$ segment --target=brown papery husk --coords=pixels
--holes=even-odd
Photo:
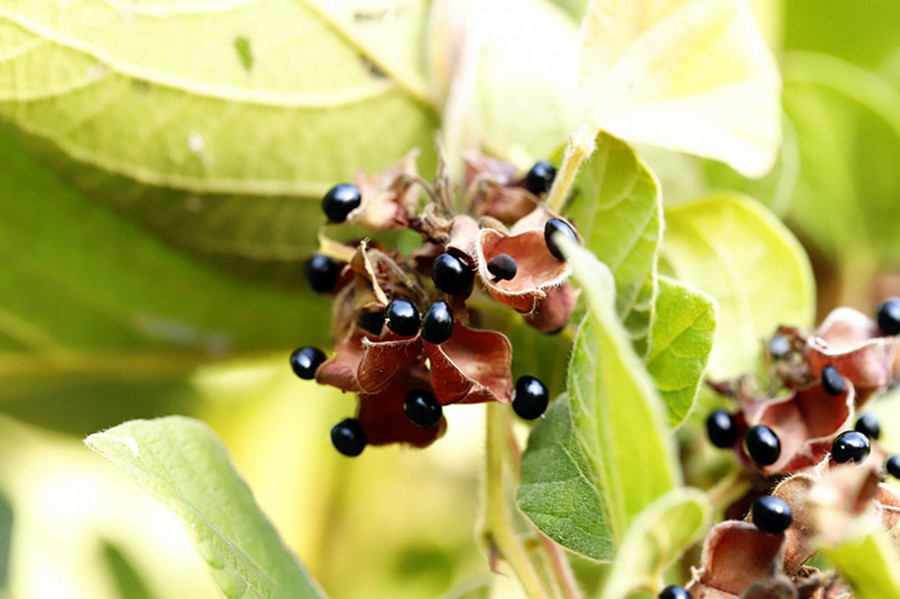
[[[512,347],[506,335],[493,331],[471,329],[456,321],[451,339],[439,345],[425,343],[425,351],[429,359],[437,400],[443,405],[454,403],[478,403],[492,401],[507,403],[511,400],[512,386],[511,371]]]

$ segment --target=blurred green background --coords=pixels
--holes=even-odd
[[[174,517],[80,443],[84,436],[127,420],[179,413],[205,420],[223,438],[266,514],[332,597],[399,598],[485,595],[487,562],[477,538],[483,414],[479,407],[451,407],[449,435],[425,452],[382,447],[349,461],[332,450],[327,429],[354,411],[354,399],[291,376],[286,357],[298,344],[328,346],[329,301],[305,288],[302,262],[315,249],[321,193],[335,182],[349,179],[358,166],[375,172],[417,145],[423,152],[419,167],[426,179],[434,169],[432,131],[441,124],[447,73],[443,60],[453,19],[429,19],[429,1],[381,3],[269,1],[246,4],[200,1],[190,11],[177,2],[145,1],[120,6],[98,0],[71,5],[41,0],[8,1],[0,9],[0,429],[0,596],[15,598],[132,598],[213,597],[217,594]],[[785,144],[773,174],[748,182],[718,163],[648,152],[662,179],[666,202],[675,203],[723,187],[746,191],[786,221],[809,250],[817,276],[820,315],[837,304],[851,304],[867,312],[883,296],[900,292],[900,4],[893,0],[848,3],[830,0],[759,0],[753,4],[784,72]],[[516,26],[499,30],[486,47],[476,106],[488,150],[524,164],[550,153],[579,121],[567,76],[574,67],[577,20],[586,2],[498,1],[482,19],[505,18]],[[510,579],[494,578],[492,596],[518,596]]]

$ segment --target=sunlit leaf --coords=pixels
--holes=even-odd
[[[895,548],[883,533],[867,535],[859,539],[850,540],[838,546],[821,548],[822,554],[835,565],[843,578],[849,582],[857,599],[882,599],[888,597],[900,597],[900,556]]]
[[[640,355],[646,354],[656,288],[655,278],[659,248],[662,240],[662,202],[658,185],[653,175],[627,144],[608,135],[600,135],[597,140],[597,149],[587,163],[583,165],[574,183],[575,195],[565,214],[574,221],[585,241],[585,246],[592,251],[607,265],[614,275],[616,290],[616,310],[633,340],[633,344]]]
[[[659,277],[660,291],[657,297],[650,351],[646,359],[647,368],[653,378],[666,406],[670,425],[680,424],[687,416],[693,405],[710,357],[717,320],[717,307],[714,299],[704,293],[666,277]]]
[[[760,204],[734,194],[717,194],[694,203],[675,207],[666,211],[667,232],[664,255],[675,277],[711,295],[718,302],[718,321],[709,368],[711,376],[723,378],[736,376],[753,368],[759,352],[759,339],[772,333],[779,324],[811,326],[814,315],[814,283],[810,265],[804,250],[788,229]]]
[[[303,568],[283,544],[274,528],[257,506],[250,490],[233,468],[226,449],[205,424],[178,416],[149,421],[133,421],[87,438],[86,442],[89,447],[114,463],[148,492],[175,512],[225,597],[319,598],[323,596]]]
[[[611,573],[604,585],[600,599],[625,599],[633,590],[657,591],[661,586],[662,576],[666,568],[681,556],[695,542],[710,525],[712,510],[705,494],[696,489],[686,488],[676,488],[648,506],[630,525],[614,561]]]
[[[761,176],[773,165],[780,138],[780,83],[777,66],[762,37],[747,0],[679,0],[620,2],[612,0],[594,0],[589,7],[581,31],[582,45],[580,75],[582,98],[592,121],[602,129],[628,141],[646,143],[722,160],[747,176]]]

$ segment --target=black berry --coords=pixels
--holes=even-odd
[[[451,295],[462,295],[467,293],[473,285],[475,272],[474,268],[470,267],[454,255],[445,252],[436,258],[432,268],[432,278],[437,288],[442,291]]]
[[[791,350],[791,344],[783,335],[776,335],[770,340],[769,349],[772,357],[779,360],[784,358]]]
[[[494,276],[496,280],[511,280],[516,276],[518,268],[515,260],[510,256],[504,253],[495,256],[488,261],[487,266],[488,271]]]
[[[821,383],[826,393],[833,396],[840,396],[844,391],[844,387],[845,387],[843,379],[838,371],[835,367],[829,365],[824,367],[821,373]]]
[[[876,317],[880,331],[886,335],[897,335],[900,331],[900,298],[892,297],[877,306],[876,311]]]
[[[336,223],[344,222],[351,211],[359,206],[362,198],[360,189],[354,185],[342,183],[331,188],[322,199],[322,208],[329,221]]]
[[[406,394],[404,405],[404,410],[407,417],[414,425],[424,428],[429,428],[439,423],[442,417],[442,407],[431,392],[423,389],[414,389]]]
[[[658,596],[659,599],[691,599],[691,595],[684,587],[676,585],[669,585],[663,589],[663,590]]]
[[[546,160],[542,160],[535,163],[526,175],[526,185],[531,192],[537,195],[549,192],[556,175],[556,169],[553,164]]]
[[[451,337],[454,327],[454,320],[453,313],[448,304],[443,301],[436,301],[423,316],[421,324],[421,334],[423,339],[428,342],[437,345],[445,342]]]
[[[878,440],[880,436],[880,426],[878,421],[874,414],[870,413],[865,413],[860,416],[855,425],[855,430],[865,435],[869,438],[874,440]]]
[[[385,322],[385,316],[383,311],[377,311],[375,312],[364,312],[360,314],[357,323],[360,328],[369,333],[376,336],[380,336]]]
[[[326,256],[317,254],[312,257],[307,266],[307,279],[311,287],[315,292],[320,293],[330,292],[333,288],[337,280],[340,269],[337,262]]]
[[[736,442],[738,433],[737,426],[731,414],[724,410],[716,410],[709,415],[706,422],[706,426],[709,439],[714,446],[720,448],[731,448]]]
[[[532,420],[538,418],[546,411],[549,401],[549,392],[547,388],[541,381],[534,377],[526,375],[520,377],[516,382],[512,405],[514,412],[521,418],[528,420]]]
[[[856,464],[861,462],[870,454],[871,446],[868,437],[862,433],[855,431],[845,431],[837,436],[832,444],[831,451],[831,455],[833,460],[838,463],[843,463],[853,460]]]
[[[553,256],[560,260],[566,260],[560,249],[553,239],[554,233],[559,233],[568,237],[577,243],[577,237],[571,226],[562,219],[554,218],[547,221],[544,228],[544,235],[545,241],[550,252]]]
[[[792,520],[792,512],[789,506],[780,498],[772,496],[767,496],[759,498],[755,501],[751,509],[751,514],[753,522],[757,527],[761,531],[772,534],[776,534],[784,532],[790,525]]]
[[[896,455],[893,455],[888,458],[885,463],[885,468],[888,474],[896,478],[900,479],[900,454]]]
[[[331,430],[331,439],[334,446],[340,453],[346,456],[353,457],[358,456],[364,449],[367,444],[367,438],[360,422],[355,419],[348,418],[335,425]]]
[[[769,427],[762,425],[758,425],[749,428],[744,437],[743,444],[743,448],[746,455],[756,464],[760,466],[767,466],[776,462],[780,456],[781,448],[780,442],[777,436]]]
[[[412,302],[404,298],[398,298],[390,302],[385,311],[385,323],[389,329],[400,336],[409,337],[413,336],[418,332],[420,323],[420,316],[418,310]]]
[[[302,347],[295,350],[290,357],[290,361],[292,368],[296,375],[302,379],[311,380],[315,378],[315,372],[322,363],[326,361],[326,355],[322,350],[312,347]]]

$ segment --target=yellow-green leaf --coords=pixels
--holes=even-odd
[[[884,599],[890,597],[900,597],[900,554],[887,536],[882,533],[872,533],[861,538],[850,540],[838,546],[824,547],[820,550],[837,568],[842,577],[849,582],[857,599]]]

